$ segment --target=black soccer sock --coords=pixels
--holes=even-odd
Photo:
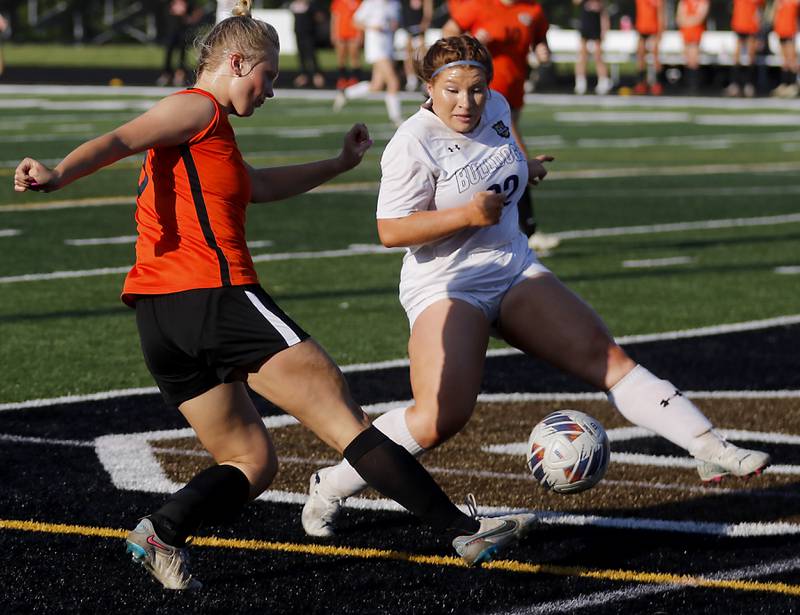
[[[366,482],[382,494],[394,500],[438,531],[450,530],[461,535],[478,532],[479,522],[465,514],[454,505],[429,474],[410,453],[387,437],[374,426],[370,426],[351,441],[344,451],[344,457]]]
[[[754,64],[750,64],[746,70],[746,83],[751,85],[755,85],[756,66]]]
[[[736,84],[737,86],[741,87],[743,86],[743,82],[742,69],[740,65],[736,64],[732,67],[731,76],[731,82]]]
[[[250,484],[243,472],[234,466],[226,465],[216,465],[202,471],[192,478],[185,487],[173,494],[158,511],[148,516],[160,538],[172,546],[183,547],[188,536],[194,534],[203,522],[223,521],[231,518],[241,510],[249,499]]]
[[[533,211],[533,203],[530,194],[530,186],[526,186],[517,204],[518,210],[518,219],[520,230],[528,237],[532,236],[535,232],[537,226]]]

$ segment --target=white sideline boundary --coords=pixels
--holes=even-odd
[[[751,331],[800,324],[800,313],[772,318],[665,332],[624,336],[615,339],[620,345],[624,345],[710,336],[738,332]],[[12,402],[0,403],[0,411],[4,411],[46,407],[56,405],[97,401],[129,396],[148,395],[159,393],[157,387],[138,387],[31,400],[20,402]],[[536,393],[480,394],[478,400],[490,402],[501,401],[575,401],[595,399],[605,399],[605,394],[598,392],[584,392],[582,393]],[[685,391],[687,395],[699,398],[792,398],[800,396],[800,390],[740,390],[738,391]],[[340,367],[343,373],[352,373],[381,370],[409,366],[408,358],[383,361],[352,364]],[[487,350],[487,357],[491,357],[521,354],[519,350],[510,348]]]

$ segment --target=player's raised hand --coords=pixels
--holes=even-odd
[[[20,162],[15,171],[14,178],[14,190],[18,192],[23,192],[28,190],[44,192],[53,190],[57,187],[53,183],[56,174],[46,166],[35,159],[29,158],[25,158]]]
[[[506,195],[497,193],[492,191],[483,191],[475,194],[467,206],[469,210],[469,214],[470,226],[477,227],[491,226],[497,223],[500,219],[503,209]]]
[[[370,138],[368,130],[365,124],[361,123],[357,123],[346,133],[342,149],[339,158],[345,170],[349,170],[359,164],[367,150],[372,146],[373,142]]]
[[[529,182],[532,185],[538,185],[539,181],[545,178],[548,172],[543,163],[546,162],[551,162],[555,159],[553,156],[545,155],[539,155],[532,159],[528,160]]]

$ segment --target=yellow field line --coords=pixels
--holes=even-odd
[[[788,595],[800,596],[800,585],[792,585],[784,583],[713,579],[697,576],[624,570],[598,569],[530,563],[511,560],[500,560],[483,565],[483,569],[499,570],[518,573],[581,577],[610,581],[676,585],[680,586],[767,592]],[[464,562],[458,557],[423,555],[391,550],[266,541],[260,540],[231,539],[212,537],[197,537],[192,540],[193,546],[293,553],[329,557],[345,557],[404,561],[427,565],[465,567]],[[13,530],[71,535],[93,536],[107,538],[125,538],[127,531],[113,528],[47,523],[32,521],[0,519],[0,530]]]

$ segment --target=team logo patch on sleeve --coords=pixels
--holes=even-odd
[[[505,125],[501,120],[492,125],[492,127],[500,137],[507,138],[510,136],[510,132],[509,127]]]

